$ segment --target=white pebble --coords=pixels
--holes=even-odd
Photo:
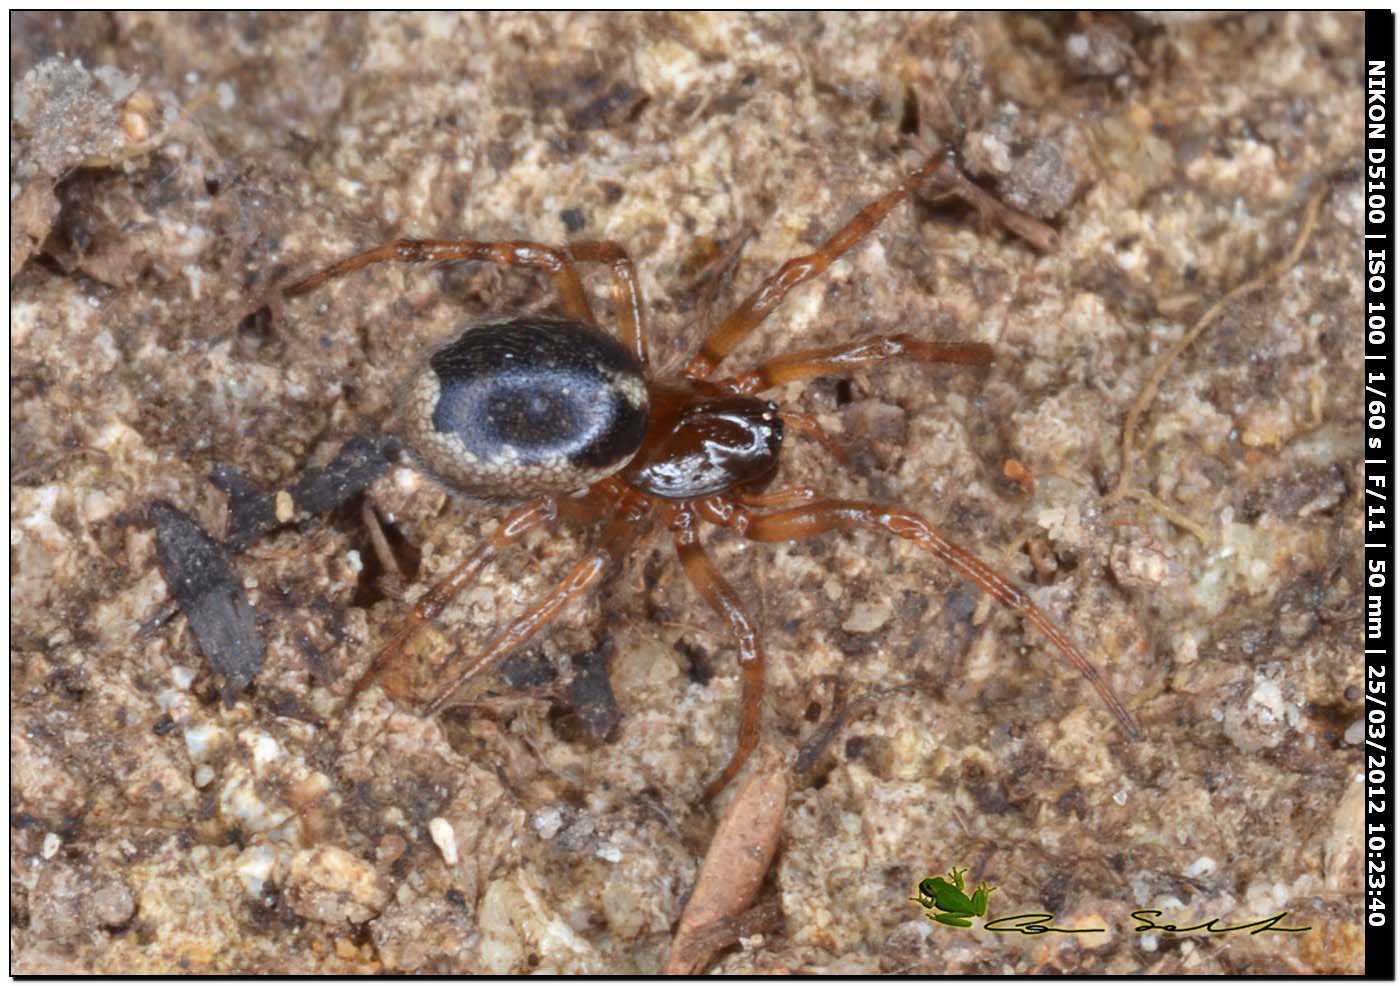
[[[203,762],[210,752],[211,741],[214,737],[216,730],[205,724],[196,724],[188,727],[184,730],[184,738],[190,758],[195,763]]]
[[[272,736],[257,730],[249,730],[244,732],[240,738],[250,747],[255,764],[266,764],[274,762],[283,756],[283,752],[279,744]]]
[[[1216,861],[1212,858],[1207,856],[1202,856],[1189,865],[1184,871],[1184,875],[1190,878],[1196,879],[1214,873],[1217,867]]]
[[[540,811],[533,818],[532,823],[540,837],[546,840],[551,839],[558,833],[563,823],[563,811],[555,806]]]
[[[61,846],[61,839],[56,833],[50,832],[44,836],[41,852],[44,859],[53,859]]]
[[[278,523],[287,524],[295,518],[296,512],[294,501],[290,493],[285,490],[278,490],[275,496],[275,516]]]
[[[431,837],[441,852],[445,862],[450,866],[454,866],[458,861],[458,856],[454,830],[452,826],[445,818],[435,817],[430,820],[428,827]]]
[[[271,879],[276,861],[276,850],[272,847],[265,844],[248,848],[239,856],[236,871],[248,894],[255,897],[262,894],[265,882]]]
[[[201,764],[195,768],[194,777],[194,783],[197,788],[204,788],[214,779],[215,773],[213,768],[206,764]]]
[[[888,622],[892,615],[892,609],[885,603],[873,604],[861,602],[854,605],[847,620],[842,624],[842,629],[851,633],[871,633],[881,628]]]
[[[259,786],[252,775],[243,767],[237,767],[228,772],[220,790],[219,809],[226,820],[238,823],[246,833],[256,833],[271,832],[293,817],[292,810],[279,803],[268,804],[259,795]]]

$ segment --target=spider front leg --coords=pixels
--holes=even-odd
[[[862,209],[813,253],[790,259],[773,275],[766,280],[707,336],[700,350],[684,368],[684,375],[694,378],[705,378],[772,312],[792,289],[825,271],[834,261],[879,225],[886,215],[932,175],[943,164],[943,158],[935,156],[910,173],[892,190]]]
[[[575,267],[565,251],[542,244],[524,241],[435,240],[401,238],[349,257],[284,289],[284,297],[294,297],[313,291],[328,281],[371,265],[384,262],[427,263],[450,261],[477,261],[549,272],[560,295],[562,307],[569,317],[596,325],[593,314]]]
[[[620,244],[610,241],[571,241],[568,246],[569,253],[576,261],[598,263],[607,266],[612,277],[617,314],[622,340],[634,353],[644,366],[648,365],[648,341],[644,315],[645,310],[638,278],[632,261]]]
[[[739,772],[757,745],[759,738],[765,667],[764,647],[757,628],[747,613],[738,594],[717,570],[699,542],[698,520],[694,511],[689,505],[666,504],[667,517],[677,552],[687,576],[706,601],[726,622],[738,645],[742,685],[739,729],[735,749],[724,769],[707,787],[704,796],[707,800],[718,794]]]
[[[852,343],[796,351],[768,360],[755,368],[715,382],[720,386],[748,395],[760,393],[785,383],[827,375],[839,375],[897,360],[973,365],[990,365],[995,357],[992,347],[986,344],[969,342],[937,343],[902,334],[872,336]]]
[[[760,516],[714,498],[698,503],[702,518],[728,527],[753,541],[774,542],[804,539],[834,530],[848,530],[862,527],[880,530],[911,541],[933,554],[1040,630],[1090,683],[1131,740],[1142,738],[1141,728],[1093,664],[1057,625],[1020,589],[995,570],[945,536],[912,511],[897,507],[856,501],[825,501]]]

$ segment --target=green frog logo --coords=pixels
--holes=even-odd
[[[927,911],[926,916],[941,924],[957,927],[971,927],[971,918],[985,916],[987,909],[988,897],[996,888],[979,882],[970,898],[965,891],[964,875],[967,869],[954,869],[949,872],[950,881],[939,877],[926,878],[918,884],[918,897],[911,898]]]

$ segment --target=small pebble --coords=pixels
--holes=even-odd
[[[851,633],[871,633],[881,628],[888,622],[892,615],[892,609],[885,603],[873,604],[861,602],[853,605],[850,615],[842,625],[842,629]]]
[[[451,824],[445,819],[441,817],[436,817],[429,821],[429,832],[434,842],[441,852],[445,862],[450,866],[454,866],[458,861],[458,856],[454,830]]]
[[[148,139],[151,133],[150,122],[156,108],[154,101],[146,92],[138,90],[127,99],[119,115],[119,124],[130,143],[138,144]]]
[[[332,845],[322,845],[315,849],[299,851],[292,857],[290,871],[284,885],[285,898],[292,911],[309,920],[334,924],[340,923],[363,924],[378,916],[390,899],[390,893],[373,866],[345,850]]]
[[[61,838],[55,833],[49,832],[44,837],[41,852],[44,859],[53,859],[61,846],[62,842]]]
[[[533,818],[532,823],[541,838],[547,840],[552,839],[559,831],[562,826],[564,818],[562,810],[556,806],[552,806],[537,813]]]
[[[272,879],[277,861],[277,853],[270,845],[262,844],[245,850],[239,857],[235,871],[242,882],[248,895],[255,898],[261,896],[264,890],[265,883]]]
[[[1208,856],[1201,856],[1184,870],[1184,875],[1192,879],[1197,879],[1214,873],[1217,867],[1216,861]]]
[[[125,925],[134,915],[136,908],[136,900],[132,890],[120,881],[113,881],[98,888],[93,895],[91,903],[92,913],[102,927],[115,928]]]

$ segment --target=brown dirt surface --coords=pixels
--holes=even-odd
[[[405,467],[392,467],[366,494],[406,575],[398,588],[381,580],[359,497],[326,517],[298,516],[231,560],[266,648],[259,671],[229,709],[183,615],[169,613],[148,507],[165,500],[222,538],[230,501],[208,478],[220,464],[275,492],[357,435],[383,432],[417,353],[473,317],[553,306],[548,278],[476,265],[371,269],[284,303],[276,287],[393,236],[619,240],[638,262],[659,368],[675,368],[712,324],[786,258],[808,251],[912,164],[908,135],[953,148],[973,181],[1057,231],[1057,249],[1041,253],[952,200],[923,194],[772,315],[730,363],[885,331],[992,344],[993,368],[895,366],[778,390],[854,450],[845,469],[809,437],[788,441],[778,483],[907,505],[1016,578],[1095,660],[1145,728],[1134,744],[1046,640],[910,544],[864,532],[768,546],[714,531],[705,543],[752,608],[770,652],[763,741],[800,763],[762,899],[781,911],[710,966],[725,973],[1358,973],[1361,959],[1360,401],[1362,16],[1316,12],[1153,18],[1125,15],[15,14],[12,23],[11,453],[11,931],[13,973],[659,972],[728,793],[707,807],[699,796],[733,749],[739,689],[733,646],[658,536],[647,538],[609,588],[574,608],[463,707],[427,721],[372,686],[347,703],[351,686],[424,583],[448,571],[494,530],[501,508],[457,501]],[[562,525],[531,533],[413,642],[421,657],[473,652],[585,550],[591,532]],[[1309,197],[1330,186],[1298,265],[1226,310],[1174,363],[1137,428],[1131,496],[1113,500],[1125,416],[1155,364],[1215,300],[1287,253]],[[958,867],[993,886],[989,915],[1043,910],[1097,935],[1010,936],[934,924],[911,899],[920,880]],[[1177,938],[1133,931],[1133,909],[1158,908],[1179,924],[1288,914],[1306,933]],[[606,276],[586,277],[602,324],[615,324]]]

